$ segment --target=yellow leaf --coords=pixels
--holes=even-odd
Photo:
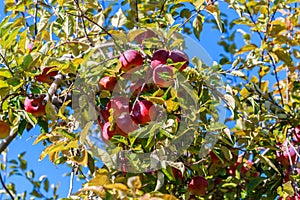
[[[241,54],[242,54],[249,51],[255,50],[257,47],[255,44],[248,44],[244,46],[239,50],[235,53],[235,56]]]
[[[108,184],[104,186],[106,189],[115,189],[123,191],[127,191],[128,190],[127,186],[121,183],[117,183],[113,184]]]
[[[58,117],[59,117],[63,120],[66,120],[67,119],[63,114],[67,105],[71,102],[71,100],[67,100],[69,101],[64,102],[60,109],[59,108]]]

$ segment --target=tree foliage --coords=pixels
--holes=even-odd
[[[299,185],[300,103],[299,59],[300,55],[299,2],[291,0],[284,1],[272,0],[255,1],[251,0],[228,0],[217,2],[200,0],[168,1],[133,1],[111,2],[106,8],[97,1],[59,0],[38,1],[5,0],[5,16],[0,25],[0,117],[11,126],[10,136],[2,141],[0,148],[3,153],[12,140],[38,124],[41,131],[33,144],[43,143],[45,148],[40,154],[40,160],[48,158],[55,165],[68,164],[72,169],[71,177],[76,175],[86,181],[79,191],[69,191],[68,199],[90,199],[98,197],[102,199],[273,199],[279,197],[285,199],[295,199],[300,197]],[[153,54],[157,49],[178,50],[185,51],[187,47],[182,33],[201,41],[201,31],[211,27],[222,34],[222,38],[214,38],[223,49],[220,53],[220,60],[209,66],[198,57],[189,58],[190,65],[184,70],[179,69],[185,64],[167,59],[167,64],[173,66],[176,85],[160,89],[152,83],[143,84],[136,95],[128,92],[130,84],[152,73],[150,65]],[[108,145],[101,141],[102,112],[110,100],[119,95],[127,96],[132,106],[142,99],[150,101],[167,111],[161,123],[142,126],[128,135],[114,135]],[[10,182],[1,192],[19,199],[30,197],[46,198],[42,193],[50,190],[48,178],[44,177],[36,178],[33,170],[28,170],[24,154],[20,154],[17,160],[10,160],[9,165],[2,163],[0,169],[9,171],[8,177],[22,175],[33,185],[33,191],[17,194],[15,187],[21,187]],[[118,57],[129,48],[142,53],[145,65],[135,72],[125,73]],[[115,76],[120,86],[117,91],[99,90],[98,81],[104,76]],[[197,176],[205,177],[208,187],[204,194],[192,194],[189,184]],[[24,102],[26,98],[37,99],[41,97],[43,110],[36,114],[25,111]],[[111,108],[108,119],[113,129],[118,119]],[[135,155],[143,154],[150,155],[154,151],[158,152],[152,160],[144,160]],[[218,108],[220,101],[226,112],[225,118],[222,122]],[[57,199],[57,186],[52,186],[53,199]],[[183,144],[189,144],[187,148],[179,147]],[[162,160],[169,156],[175,159]]]

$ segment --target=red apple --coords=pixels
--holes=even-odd
[[[189,59],[188,55],[184,52],[179,50],[172,50],[169,55],[169,58],[174,62],[172,63],[185,62],[180,68],[179,71],[181,71],[185,69],[188,65],[189,63]]]
[[[177,181],[179,178],[180,182],[182,182],[183,176],[182,177],[182,172],[179,170],[173,167],[172,166],[172,171],[173,175]]]
[[[153,69],[157,67],[159,65],[168,63],[167,62],[167,60],[169,56],[169,51],[164,49],[160,49],[154,52],[152,57],[151,66]]]
[[[53,77],[57,75],[58,73],[58,71],[56,70],[49,72],[50,70],[54,68],[54,66],[50,66],[52,67],[47,67],[43,69],[42,74],[35,76],[35,80],[41,82],[51,84],[53,81]]]
[[[293,165],[296,161],[296,152],[295,152],[293,147],[289,146],[287,146],[287,141],[286,141],[281,145],[278,147],[282,150],[280,151],[276,151],[276,155],[278,160],[283,166],[284,167],[290,167],[290,162],[289,157],[290,155]]]
[[[113,109],[113,115],[116,117],[120,116],[123,113],[129,113],[131,109],[129,102],[129,98],[118,96],[120,97],[115,97],[110,100],[107,105],[107,110]]]
[[[297,125],[294,129],[293,137],[293,141],[298,144],[300,144],[300,125]]]
[[[209,156],[210,154],[211,162],[216,165],[221,163],[219,158],[217,156],[213,151],[210,151]]]
[[[110,122],[106,122],[103,127],[102,129],[101,136],[102,140],[107,143],[107,141],[108,143],[115,134],[116,132],[116,130],[110,130],[111,126]]]
[[[116,77],[112,76],[104,76],[106,77],[102,77],[98,82],[98,86],[100,90],[104,90],[113,91],[116,84],[117,84],[117,80]]]
[[[103,127],[103,126],[107,121],[108,123],[108,119],[110,115],[109,111],[105,109],[104,109],[100,111],[101,115],[101,116],[99,115],[97,120],[99,125],[101,126],[99,127]]]
[[[136,81],[135,81],[130,84],[129,88],[133,95],[137,95],[140,91],[143,92],[147,91],[147,85],[145,85],[142,91],[142,86],[145,82],[145,80],[144,79],[140,79]]]
[[[34,45],[33,43],[29,43],[27,46],[27,47],[29,51],[29,53],[32,52]]]
[[[208,189],[208,183],[206,179],[204,177],[200,176],[196,176],[195,178],[194,176],[188,185],[188,188],[191,194],[197,195],[200,196],[204,196],[206,193]]]
[[[136,103],[133,108],[132,113],[133,117],[138,123],[143,125],[146,124],[151,121],[155,119],[158,113],[157,114],[157,110],[155,106],[151,101],[146,100],[142,100],[137,102]]]
[[[124,52],[123,52],[120,57],[119,60],[120,61],[122,66],[121,69],[126,72],[130,70],[133,72],[134,71],[138,70],[143,64],[143,58],[141,54],[138,51],[134,50],[128,50]]]
[[[156,85],[161,88],[167,88],[174,83],[174,78],[173,80],[174,75],[173,68],[171,66],[163,65],[158,65],[153,71],[153,80]]]
[[[7,137],[8,135],[9,137],[10,132],[11,128],[10,130],[10,126],[7,122],[1,121],[0,122],[0,139],[3,139]]]
[[[43,95],[39,95],[39,97],[35,98],[31,98],[27,97],[25,98],[24,105],[25,111],[31,113],[33,116],[38,117],[39,117],[45,114],[45,106],[43,102],[45,96]]]
[[[128,136],[128,133],[132,132],[138,129],[138,125],[132,118],[129,114],[125,113],[122,113],[116,120],[116,127],[118,134],[122,135],[126,137]]]

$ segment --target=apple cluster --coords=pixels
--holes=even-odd
[[[118,96],[114,96],[109,99],[105,106],[102,106],[99,113],[98,122],[102,129],[101,136],[104,142],[109,142],[114,135],[121,135],[128,138],[128,133],[135,131],[141,126],[143,126],[156,119],[160,112],[158,106],[149,100],[141,98],[130,99],[130,97]],[[142,93],[152,93],[159,89],[169,88],[174,82],[174,70],[182,71],[189,65],[189,58],[183,51],[175,50],[170,51],[163,49],[159,49],[153,53],[151,60],[148,61],[150,67],[146,68],[146,76],[130,82],[129,88],[132,95],[135,97]],[[121,65],[120,74],[116,75],[108,75],[101,77],[97,84],[100,91],[108,91],[112,93],[114,90],[118,90],[120,86],[118,84],[119,77],[123,78],[136,72],[142,68],[146,60],[140,52],[136,50],[131,49],[125,51],[120,55],[119,60]]]

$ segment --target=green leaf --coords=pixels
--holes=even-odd
[[[201,15],[198,15],[194,20],[192,25],[193,27],[193,32],[196,37],[196,38],[200,39],[200,34],[202,30],[203,27],[202,22],[203,24],[203,19]]]

